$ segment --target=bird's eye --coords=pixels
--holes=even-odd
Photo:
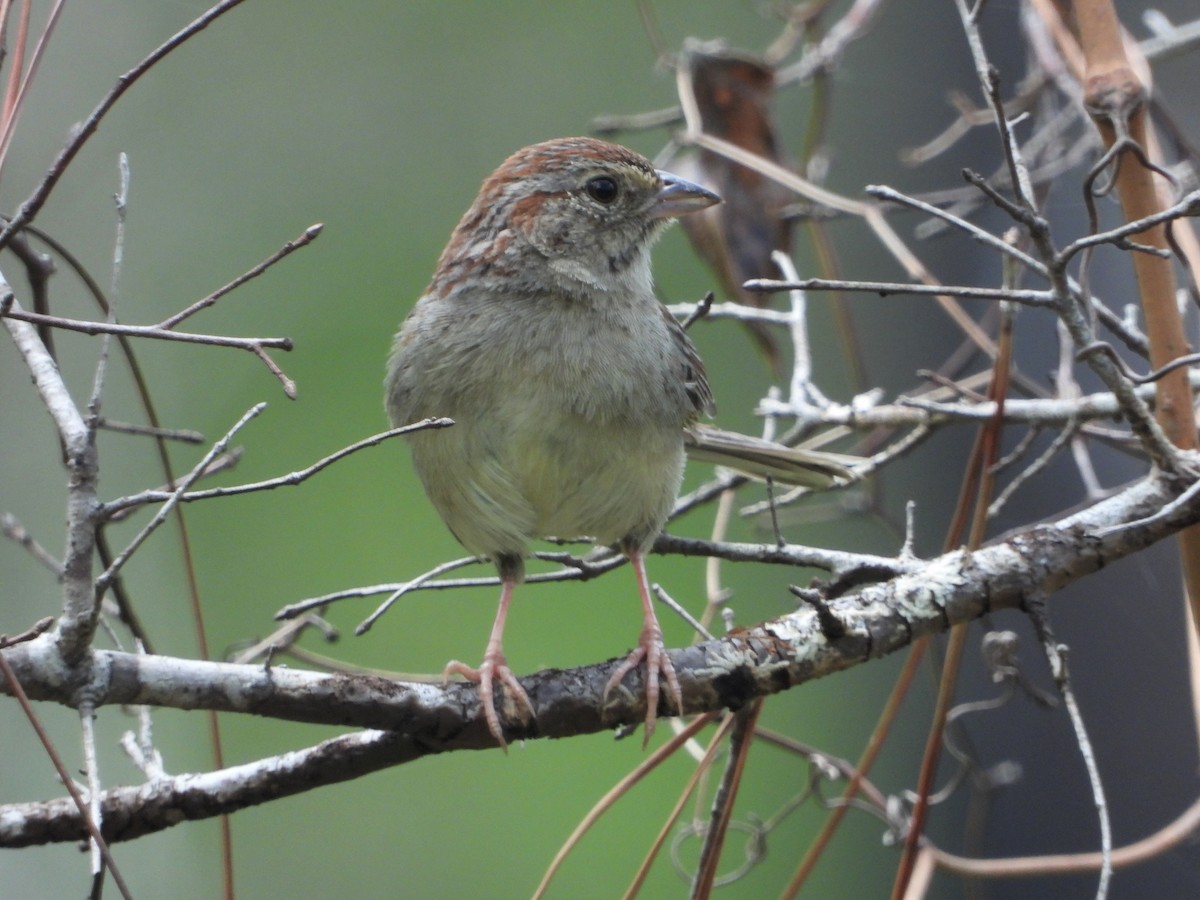
[[[619,192],[617,182],[609,176],[598,176],[589,180],[584,187],[588,195],[597,202],[606,205],[612,203],[617,197]]]

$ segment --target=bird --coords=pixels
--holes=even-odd
[[[475,682],[487,727],[501,747],[508,747],[498,705],[501,688],[523,719],[536,720],[534,704],[507,664],[502,642],[506,618],[533,541],[550,536],[584,536],[624,553],[635,575],[643,617],[637,645],[610,675],[605,697],[633,670],[644,668],[644,745],[655,728],[662,683],[677,715],[683,713],[683,695],[654,610],[644,557],[671,512],[681,484],[686,454],[788,483],[822,487],[854,477],[841,456],[789,448],[701,423],[716,410],[702,359],[684,330],[654,294],[649,251],[669,221],[721,202],[716,193],[664,171],[628,148],[590,137],[567,137],[537,143],[514,152],[487,179],[453,231],[429,283],[395,335],[385,377],[386,413],[397,427],[433,416],[452,418],[453,427],[408,435],[413,465],[431,503],[452,534],[471,553],[493,561],[502,584],[495,620],[478,668],[453,659],[444,670]]]

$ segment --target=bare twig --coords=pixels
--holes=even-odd
[[[765,279],[751,279],[742,286],[749,291],[770,292],[804,290],[819,290],[874,293],[882,297],[904,294],[934,296],[943,295],[969,299],[981,299],[1010,301],[1033,307],[1048,307],[1054,304],[1054,296],[1050,291],[1023,290],[952,285],[935,285],[892,282],[852,281],[817,278],[788,281]]]
[[[265,362],[271,371],[287,386],[290,382],[283,377],[279,369],[264,353],[267,348],[281,349],[287,351],[293,349],[293,342],[288,338],[275,337],[259,338],[246,338],[230,336],[198,334],[169,330],[157,325],[133,325],[73,319],[24,311],[14,301],[10,306],[0,307],[0,315],[7,319],[17,320],[92,335],[107,334],[212,346],[228,347],[252,352]],[[294,396],[294,384],[289,393]]]
[[[59,579],[63,574],[62,564],[37,541],[14,516],[6,512],[0,518],[0,526],[5,536],[22,546],[32,554],[34,558]]]
[[[119,433],[150,436],[188,444],[203,444],[204,438],[200,432],[188,429],[173,429],[126,422],[114,421],[101,416],[96,419],[96,427],[103,430]]]
[[[244,453],[242,447],[235,447],[213,458],[204,469],[197,481],[209,478],[237,466]],[[104,518],[106,524],[122,521],[135,513],[141,507],[135,506],[128,506]],[[165,485],[156,489],[165,496],[173,491],[178,482],[177,481],[169,485]]]
[[[698,620],[666,591],[661,585],[655,583],[650,586],[657,599],[665,605],[677,616],[689,625],[696,633],[699,639],[713,640],[714,636],[709,632],[702,622]]]
[[[308,227],[299,237],[284,244],[280,249],[245,273],[188,307],[162,321],[157,327],[168,330],[174,329],[178,324],[196,313],[213,305],[222,297],[261,274],[291,253],[308,245],[318,237],[324,226],[320,222]]]
[[[123,265],[125,232],[130,174],[128,159],[125,153],[120,153],[118,159],[119,185],[115,198],[116,225],[106,324],[116,324],[120,282]],[[102,335],[91,395],[88,403],[89,427],[94,430],[100,413],[104,386],[108,365],[112,336],[109,331]]]
[[[259,403],[246,412],[224,436],[215,443],[196,466],[182,479],[177,487],[167,498],[156,514],[117,556],[96,580],[97,597],[102,596],[124,565],[151,534],[161,525],[184,494],[204,473],[215,458],[224,452],[236,433],[266,408],[266,403]]]
[[[423,429],[453,426],[453,421],[446,418],[431,418],[376,434],[351,444],[303,469],[270,479],[254,483],[187,492],[178,495],[178,502],[190,502],[217,497],[222,497],[273,489],[277,487],[298,485],[340,459],[367,447],[373,446],[391,438]],[[178,491],[151,490],[117,499],[103,505],[98,511],[101,518],[108,518],[125,509],[170,500]]]
[[[937,207],[883,185],[868,185],[865,189],[867,193],[878,198],[904,205],[943,220],[979,242],[1019,261],[1028,268],[1046,278],[1050,276],[1049,267],[1040,260],[999,236],[991,234],[973,223],[944,211]],[[1102,323],[1122,339],[1127,346],[1144,356],[1149,350],[1144,335],[1136,334],[1102,302],[1096,298],[1089,296],[1088,301]],[[1082,285],[1068,276],[1067,283],[1076,298],[1082,297]]]
[[[878,207],[871,204],[854,201],[820,186],[775,163],[724,140],[703,132],[689,131],[685,138],[686,142],[710,151],[753,170],[806,197],[846,213],[862,217],[880,241],[913,277],[930,284],[935,283],[935,279],[913,254],[887,221]],[[995,353],[993,342],[955,300],[940,293],[936,299],[958,327],[982,350],[990,356]]]
[[[400,584],[383,584],[346,589],[311,598],[305,599],[281,608],[275,615],[275,619],[280,620],[292,619],[311,610],[322,608],[340,600],[372,596],[386,592],[392,594],[387,603],[393,603],[407,592],[426,585],[429,581],[446,572],[481,562],[479,557],[465,557],[439,564],[428,571],[407,582]]]
[[[728,301],[726,302],[708,304],[704,309],[702,317],[709,320],[731,319],[747,322],[759,322],[787,326],[791,325],[792,317],[791,313],[768,308],[751,307],[736,302]],[[667,307],[671,313],[684,321],[689,317],[702,318],[696,316],[697,304],[674,304]]]
[[[436,566],[394,590],[384,602],[377,607],[375,611],[358,625],[355,630],[357,637],[365,634],[382,615],[397,601],[406,594],[420,587],[427,582],[446,572],[478,561],[475,557],[456,560]],[[313,601],[309,600],[289,607],[277,614],[276,618],[285,618],[293,616],[301,610],[313,608]]]
[[[124,732],[121,741],[122,747],[131,760],[148,781],[167,777],[161,753],[155,748],[153,740],[153,724],[150,707],[140,704],[137,708],[138,724],[137,734],[131,731]],[[139,645],[138,652],[144,652],[144,648]]]
[[[1098,900],[1105,900],[1112,875],[1112,831],[1103,784],[1084,722],[1076,701],[1067,666],[1067,647],[1055,640],[1049,621],[1044,595],[1034,591],[1026,599],[1025,606],[1036,630],[1075,732],[1077,745],[1087,770],[1098,817],[1101,836],[1101,862],[1096,896]]]
[[[79,713],[85,773],[87,781],[87,796],[89,803],[89,816],[99,830],[103,827],[102,811],[100,806],[101,786],[95,743],[95,708],[90,702],[86,700],[80,704]],[[103,858],[97,842],[93,839],[88,842],[91,849],[93,878],[102,876]]]
[[[24,631],[13,635],[0,635],[0,650],[32,640],[50,629],[54,623],[53,617],[44,617]]]
[[[1095,232],[1075,240],[1061,248],[1058,255],[1060,264],[1066,265],[1077,253],[1104,244],[1116,244],[1125,249],[1132,249],[1121,244],[1126,238],[1143,233],[1152,227],[1173,221],[1180,218],[1200,215],[1200,189],[1185,195],[1172,205],[1141,218],[1102,232]]]
[[[990,504],[987,511],[990,519],[996,517],[1011,498],[1021,487],[1047,467],[1051,461],[1075,436],[1079,432],[1076,425],[1069,423],[1059,433],[1041,455],[1007,485]]]

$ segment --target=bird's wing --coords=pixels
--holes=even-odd
[[[714,399],[703,362],[697,349],[675,317],[663,306],[661,310],[670,333],[679,352],[678,356],[681,363],[681,378],[687,394],[697,418],[701,415],[713,416],[716,410]]]

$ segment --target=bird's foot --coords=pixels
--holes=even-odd
[[[499,714],[496,708],[494,686],[497,681],[505,687],[512,698],[525,707],[531,717],[536,717],[533,705],[528,695],[506,663],[503,653],[488,651],[478,669],[456,660],[449,661],[443,671],[443,679],[447,681],[450,675],[456,674],[479,684],[479,697],[489,729],[503,750],[507,751],[507,743],[504,738]]]
[[[639,644],[617,668],[605,687],[605,696],[622,681],[625,675],[645,663],[645,680],[646,712],[643,739],[643,748],[647,745],[656,723],[660,690],[660,674],[665,680],[668,694],[677,712],[681,714],[683,710],[682,692],[672,663],[666,650],[662,632],[656,621],[651,620],[645,623],[639,639]]]

